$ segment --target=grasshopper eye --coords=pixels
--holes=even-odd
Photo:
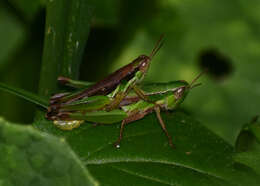
[[[182,87],[178,88],[175,92],[174,90],[174,95],[176,99],[180,99],[183,95],[185,91],[185,88],[187,87]]]
[[[146,59],[145,61],[141,63],[141,67],[143,67],[147,66],[148,61]]]
[[[149,57],[147,56],[145,56],[144,60],[143,58],[139,65],[139,70],[144,73],[148,70],[150,62],[151,61]]]

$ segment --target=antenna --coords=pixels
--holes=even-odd
[[[156,43],[156,44],[151,53],[149,57],[152,58],[153,58],[160,49],[162,47],[164,40],[163,42],[164,34],[161,34],[160,38],[159,39]]]
[[[208,70],[206,69],[204,70],[197,75],[192,81],[189,86],[190,88],[190,89],[195,87],[201,85],[201,83],[193,84]]]
[[[194,85],[189,88],[192,89],[201,85],[203,84],[201,83],[196,83],[198,84],[194,84]]]

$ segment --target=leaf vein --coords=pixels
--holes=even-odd
[[[131,175],[135,175],[134,176],[143,178],[149,180],[160,183],[168,185],[176,185],[168,182],[166,182],[161,180],[153,177],[147,176],[142,174],[138,174],[135,172],[125,169],[119,168],[111,165],[109,166],[120,171],[127,173]]]

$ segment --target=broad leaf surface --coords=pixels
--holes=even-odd
[[[38,131],[30,127],[19,126],[15,124],[11,124],[1,119],[0,120],[0,174],[0,185],[7,186],[33,186],[38,185],[59,186],[74,186],[97,185],[97,183],[88,172],[75,154],[65,142],[64,139],[55,137]]]
[[[35,127],[47,132],[62,136],[66,139],[88,168],[94,177],[103,185],[210,185],[257,185],[259,181],[256,175],[248,173],[246,168],[236,168],[233,158],[234,150],[231,146],[204,127],[198,122],[184,114],[177,112],[178,113],[162,114],[169,132],[173,137],[176,149],[171,149],[168,144],[165,136],[154,114],[148,116],[141,120],[131,123],[126,127],[123,140],[119,149],[116,149],[113,145],[119,134],[119,124],[105,125],[101,125],[95,126],[89,123],[85,123],[80,127],[71,131],[62,131],[54,127],[52,123],[43,119],[35,123]]]

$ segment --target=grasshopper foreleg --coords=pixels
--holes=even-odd
[[[123,137],[123,133],[124,127],[126,123],[126,120],[123,120],[121,124],[120,132],[119,136],[117,140],[114,144],[114,145],[116,148],[120,148],[120,143]]]
[[[135,85],[134,84],[133,89],[139,98],[149,103],[155,104],[156,106],[156,103],[155,102],[150,100],[148,96],[146,95],[144,91]]]
[[[112,102],[108,105],[107,105],[105,110],[108,111],[110,111],[116,109],[118,107],[125,96],[125,94],[123,93],[118,93]]]
[[[142,89],[138,88],[135,84],[133,87],[133,89],[139,98],[147,102],[149,102],[149,100],[147,96],[145,94]]]

